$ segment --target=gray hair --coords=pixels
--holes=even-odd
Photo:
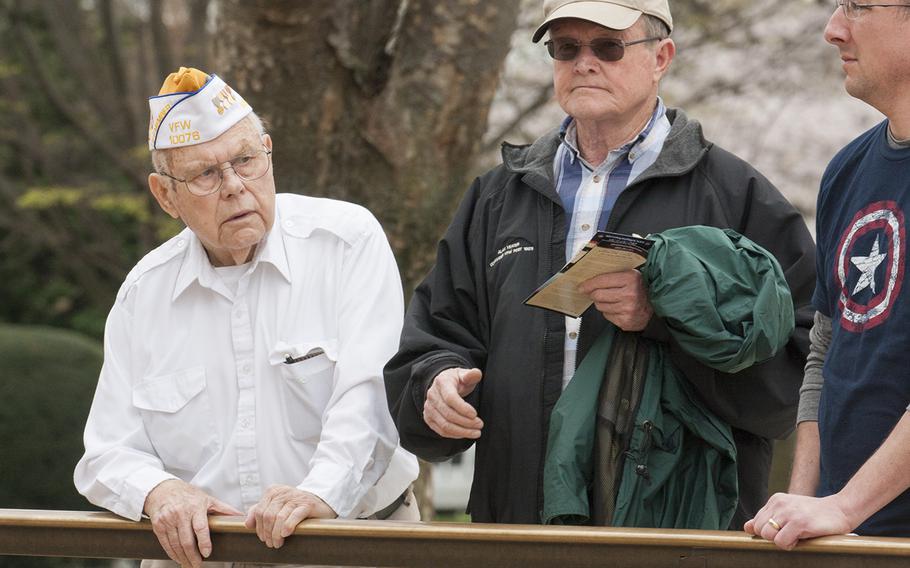
[[[663,21],[655,16],[643,13],[642,18],[643,25],[646,33],[646,37],[656,37],[662,39],[669,37],[670,33],[669,26]]]
[[[170,149],[154,150],[151,151],[151,159],[154,170],[159,173],[163,171],[170,171],[172,164],[170,159],[175,148]],[[240,124],[247,121],[252,128],[261,136],[267,133],[265,125],[261,118],[255,112],[251,112],[243,119],[236,124]],[[174,180],[168,178],[173,184]]]

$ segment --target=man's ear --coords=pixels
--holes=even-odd
[[[171,180],[165,178],[159,174],[155,173],[150,173],[148,179],[149,188],[162,210],[175,219],[180,219],[179,212],[171,198]]]
[[[272,150],[272,140],[269,134],[263,134],[262,137],[262,142],[265,147],[270,151]]]
[[[676,54],[676,47],[674,41],[669,38],[661,40],[657,50],[656,57],[657,65],[655,71],[657,75],[658,82],[668,70]]]

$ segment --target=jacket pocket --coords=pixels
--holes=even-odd
[[[288,343],[279,341],[271,351],[269,359],[271,366],[279,368],[282,380],[281,392],[286,427],[292,438],[317,444],[322,428],[322,416],[333,392],[335,367],[337,356],[337,342],[334,338],[298,343]]]
[[[167,374],[147,377],[132,387],[132,403],[140,412],[147,432],[155,451],[167,470],[198,471],[202,463],[217,451],[218,444],[211,404],[206,388],[205,367],[198,366]]]

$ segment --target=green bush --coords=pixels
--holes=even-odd
[[[82,435],[103,358],[102,346],[97,342],[71,331],[44,327],[0,325],[0,440],[0,508],[83,510],[90,508],[88,502],[76,492],[72,480],[73,468],[83,452]]]

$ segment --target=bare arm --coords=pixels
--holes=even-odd
[[[781,548],[792,549],[799,540],[827,535],[848,533],[910,487],[910,412],[905,412],[894,429],[882,445],[859,470],[839,493],[822,498],[777,493],[773,496],[754,518],[746,523],[744,531],[772,541]]]
[[[820,474],[819,463],[820,449],[818,421],[806,421],[799,423],[797,430],[796,445],[788,490],[788,493],[800,495],[814,496],[817,490]]]
[[[882,445],[838,494],[834,495],[835,503],[844,513],[853,529],[910,487],[910,412],[905,412],[894,429]]]

